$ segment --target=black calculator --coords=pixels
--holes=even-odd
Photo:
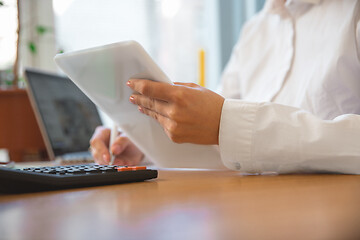
[[[74,188],[106,185],[123,183],[136,182],[157,178],[158,174],[157,170],[152,170],[142,166],[136,166],[132,167],[124,166],[102,165],[91,165],[88,164],[84,165],[59,166],[47,167],[38,167],[19,169],[13,169],[0,167],[0,192],[5,193],[19,193],[34,192],[54,190]]]

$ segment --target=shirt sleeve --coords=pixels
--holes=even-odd
[[[360,116],[353,114],[342,115],[332,120],[321,120],[310,113],[297,108],[273,103],[256,103],[239,100],[226,100],[223,106],[220,124],[219,142],[220,154],[224,165],[231,169],[240,171],[257,173],[266,172],[288,173],[311,172],[332,172],[350,174],[360,174]]]

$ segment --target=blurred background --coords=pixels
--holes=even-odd
[[[97,1],[93,0],[0,0],[0,148],[5,148],[9,143],[9,137],[12,133],[8,127],[8,123],[4,120],[14,108],[21,106],[27,109],[26,90],[22,102],[14,99],[11,104],[5,101],[5,96],[9,98],[9,92],[15,92],[19,95],[22,89],[26,89],[23,73],[24,69],[30,67],[61,74],[60,70],[56,68],[53,58],[56,53],[67,52],[130,39],[135,40],[142,44],[148,52],[172,81],[191,82],[199,82],[199,51],[205,52],[205,86],[211,89],[216,90],[221,74],[230,56],[231,51],[238,38],[244,22],[262,9],[265,0],[111,0]],[[27,160],[31,160],[33,156],[38,157],[39,152],[34,150],[34,154],[28,149]],[[31,122],[33,117],[23,116],[21,122]],[[109,122],[104,115],[105,123]],[[27,111],[22,108],[21,112]],[[16,119],[20,117],[15,114]],[[29,133],[35,135],[38,133]]]
[[[23,68],[28,66],[53,71],[57,71],[52,59],[57,52],[66,52],[131,39],[140,42],[160,66],[170,77],[174,81],[197,82],[198,49],[205,49],[207,64],[206,72],[207,79],[206,83],[209,88],[215,88],[233,46],[236,42],[243,23],[262,8],[265,0],[118,0],[95,1],[94,0],[0,0],[0,68],[1,72],[12,70],[16,56],[16,46],[18,21],[18,12],[17,3],[19,3],[20,31],[19,60],[19,74]]]

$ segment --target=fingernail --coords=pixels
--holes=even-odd
[[[144,112],[142,108],[142,107],[139,106],[138,109],[141,113],[145,113]]]
[[[135,103],[134,96],[130,96],[129,100],[130,100],[131,103]]]
[[[127,86],[131,87],[132,83],[129,79],[126,84]]]
[[[114,155],[117,155],[121,153],[122,149],[123,148],[119,145],[115,145],[112,149],[114,151],[112,151]]]
[[[109,161],[108,156],[107,158],[107,154],[103,154],[103,156],[102,156],[104,161]]]

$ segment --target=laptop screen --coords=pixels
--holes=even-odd
[[[96,107],[86,95],[68,78],[36,71],[32,70],[26,70],[25,73],[27,78],[28,86],[31,90],[33,98],[33,102],[39,113],[44,129],[50,143],[53,152],[55,156],[59,156],[70,153],[87,151],[89,145],[89,141],[96,127],[102,124],[101,120]]]

